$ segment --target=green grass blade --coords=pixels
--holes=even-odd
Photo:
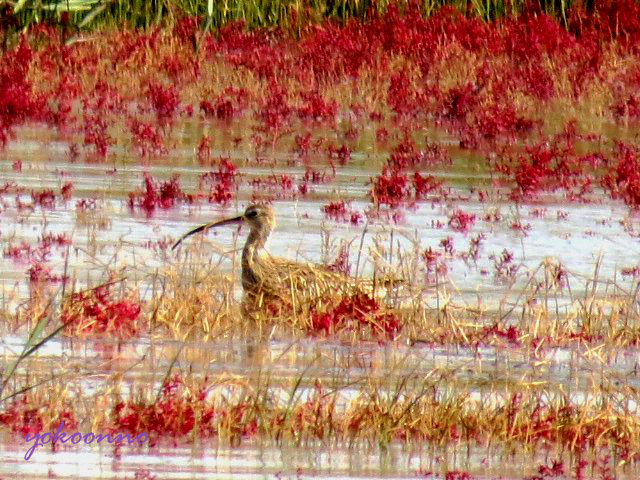
[[[78,26],[79,28],[83,28],[87,25],[98,15],[103,12],[106,8],[106,4],[102,4],[97,6],[91,11],[92,12],[87,13],[79,24]]]
[[[24,6],[26,2],[26,0],[18,0],[14,7],[14,14],[18,13]]]

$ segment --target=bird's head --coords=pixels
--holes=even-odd
[[[172,249],[174,249],[185,239],[191,235],[217,227],[232,224],[241,224],[246,223],[253,234],[261,234],[266,237],[275,226],[275,214],[271,205],[260,203],[255,203],[248,206],[243,214],[235,217],[228,218],[223,220],[202,225],[186,233],[173,245]]]
[[[242,221],[248,224],[252,231],[258,231],[266,229],[266,230],[271,231],[275,226],[275,214],[272,207],[267,204],[255,203],[257,204],[252,204],[247,207],[244,213],[241,217]]]

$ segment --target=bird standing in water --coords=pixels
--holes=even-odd
[[[235,224],[245,224],[249,226],[250,232],[243,249],[242,258],[242,283],[245,294],[245,308],[252,310],[276,306],[279,311],[284,306],[287,310],[300,311],[305,305],[310,306],[321,299],[360,290],[354,279],[332,271],[325,266],[292,261],[270,255],[265,249],[265,245],[276,224],[274,210],[267,204],[250,204],[242,215],[202,225],[186,233],[172,246],[173,250],[185,239],[191,235],[221,226]]]

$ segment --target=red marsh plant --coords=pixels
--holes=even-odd
[[[480,256],[480,251],[483,243],[486,237],[483,233],[479,233],[470,239],[468,251],[459,255],[467,265],[471,261],[476,266]]]
[[[51,284],[66,283],[69,278],[67,275],[55,273],[53,268],[48,262],[45,256],[49,254],[48,250],[43,253],[40,248],[25,253],[15,250],[12,246],[7,249],[4,254],[15,255],[24,255],[28,257],[29,266],[26,271],[26,278],[30,286],[39,288]],[[13,256],[13,261],[22,261],[22,257]]]
[[[411,204],[415,201],[422,200],[430,193],[445,194],[441,182],[432,175],[423,176],[417,170],[421,168],[432,168],[436,166],[450,166],[453,162],[448,152],[444,147],[429,143],[422,150],[418,150],[416,143],[406,134],[403,139],[392,151],[380,174],[372,180],[372,188],[368,194],[375,206],[385,205],[394,208]],[[408,170],[414,170],[413,175],[409,177]]]
[[[392,75],[390,79],[390,84],[387,93],[387,104],[396,114],[408,116],[415,116],[423,109],[419,108],[427,101],[426,96],[415,88],[415,83],[410,80],[406,72],[402,71]]]
[[[532,228],[531,224],[528,223],[524,224],[519,220],[515,220],[510,226],[511,230],[519,232],[524,236],[528,236],[528,233]]]
[[[180,103],[179,93],[174,85],[165,86],[159,83],[151,83],[148,88],[148,95],[157,120],[160,125],[166,125],[171,122],[178,111]]]
[[[249,29],[241,22],[227,25],[214,33],[198,31],[198,20],[181,19],[172,30],[157,28],[146,31],[107,31],[96,41],[62,45],[54,28],[38,26],[21,38],[18,47],[3,54],[1,99],[0,140],[4,144],[12,127],[34,119],[57,125],[73,122],[72,101],[77,98],[84,104],[79,126],[83,132],[85,144],[95,149],[98,158],[104,158],[115,141],[116,122],[130,104],[142,103],[155,113],[155,127],[167,125],[178,116],[189,116],[198,105],[205,116],[231,122],[244,115],[252,116],[272,145],[291,130],[294,119],[330,127],[342,138],[357,137],[363,129],[362,117],[381,122],[387,109],[396,112],[391,124],[379,125],[380,139],[404,127],[414,130],[425,123],[440,123],[466,146],[474,148],[523,135],[539,124],[529,112],[537,112],[553,99],[562,98],[578,101],[601,83],[607,89],[622,84],[611,107],[614,115],[633,116],[637,105],[632,65],[628,77],[622,74],[625,57],[636,50],[637,22],[622,14],[617,2],[608,2],[588,16],[576,6],[566,20],[567,28],[539,11],[528,9],[520,16],[492,23],[469,17],[451,8],[441,8],[426,19],[414,4],[401,11],[393,6],[384,13],[372,13],[367,22],[349,21],[341,25],[327,22],[303,28],[295,38],[283,30]],[[341,113],[334,100],[337,89],[350,88],[355,97],[345,109],[350,118],[349,125],[334,126]],[[383,88],[384,96],[372,102],[367,93],[357,91],[359,78]],[[212,73],[211,64],[238,75],[237,85],[229,86]],[[194,41],[199,43],[201,59],[180,60],[193,51]],[[134,137],[153,136],[139,123],[130,133]],[[636,13],[637,5],[625,0],[625,7]],[[108,78],[110,83],[100,82],[91,90],[96,78]],[[42,101],[41,91],[50,96],[50,105]],[[35,79],[46,78],[49,85]],[[35,94],[32,81],[39,87]]]
[[[71,404],[67,400],[60,405],[52,400],[44,400],[39,398],[35,398],[28,393],[19,399],[13,401],[7,405],[0,413],[0,425],[8,428],[13,433],[17,434],[22,437],[29,436],[40,433],[43,431],[57,430],[63,421],[68,430],[77,429],[78,423]]]
[[[371,200],[376,206],[381,205],[386,205],[390,207],[398,207],[403,205],[411,199],[412,195],[409,181],[406,174],[389,166],[384,166],[381,174],[374,178],[372,182],[372,188],[369,193]]]
[[[207,395],[206,389],[201,387],[194,391],[187,387],[180,375],[176,374],[164,381],[156,401],[149,403],[132,400],[118,402],[115,406],[113,411],[112,430],[131,433],[147,432],[154,443],[159,437],[182,438],[196,430],[199,437],[209,437],[213,435],[211,423],[216,413],[213,407],[206,404],[205,400]]]
[[[107,155],[109,146],[113,144],[114,140],[110,135],[108,131],[110,124],[109,119],[111,115],[118,115],[125,114],[123,99],[116,88],[108,85],[102,81],[98,81],[90,95],[83,97],[82,101],[83,107],[83,117],[84,145],[93,145],[98,159],[104,159]]]
[[[456,255],[453,238],[449,236],[439,241],[439,246],[442,251],[435,250],[430,246],[422,253],[421,258],[426,268],[426,272],[425,279],[427,284],[432,285],[438,283],[438,278],[446,277],[449,269],[448,265],[448,261],[453,260]],[[469,251],[477,255],[480,247],[480,243],[484,237],[478,236],[472,241]],[[466,261],[467,253],[464,253],[459,256]],[[474,241],[477,251],[473,252]]]
[[[47,112],[45,98],[35,93],[31,82],[28,76],[34,54],[25,35],[21,37],[18,45],[14,50],[2,53],[2,59],[0,63],[0,148],[5,146],[13,134],[13,128],[27,121],[43,119]]]
[[[611,108],[612,111],[618,120],[631,119],[635,120],[640,118],[640,96],[636,94],[629,94],[625,99],[621,100],[614,104]]]
[[[440,241],[439,244],[442,249],[443,249],[444,253],[450,256],[451,257],[453,257],[455,250],[453,238],[449,236]]]
[[[509,105],[504,106],[498,105],[493,105],[488,107],[485,106],[482,110],[475,115],[474,123],[475,131],[485,139],[493,140],[500,136],[513,135],[520,133],[527,133],[533,128],[534,122],[518,114],[513,106]]]
[[[438,278],[446,277],[448,270],[448,265],[446,261],[446,256],[441,252],[435,251],[432,247],[428,247],[422,254],[422,259],[426,268],[426,276],[425,280],[427,284],[436,284]]]
[[[330,395],[323,387],[320,380],[316,379],[314,383],[314,387],[306,401],[297,403],[288,416],[286,412],[279,412],[274,415],[270,423],[272,428],[278,432],[276,437],[279,441],[286,434],[295,436],[302,431],[307,431],[311,438],[321,439],[326,437],[329,432],[334,428],[333,423],[333,418],[335,414],[335,396]]]
[[[360,22],[348,22],[344,27],[328,22],[310,27],[299,43],[301,54],[297,60],[299,66],[308,71],[315,78],[322,83],[344,76],[354,78],[358,77],[361,69],[365,66],[371,66],[375,64],[375,57],[380,45],[379,35]],[[381,28],[379,24],[373,28]]]
[[[211,386],[207,387],[207,380],[188,385],[179,374],[175,374],[164,382],[155,401],[134,400],[120,401],[115,405],[110,428],[114,431],[123,431],[132,433],[148,432],[152,443],[156,443],[161,438],[172,438],[175,442],[191,434],[192,439],[226,435],[232,438],[246,438],[255,436],[258,432],[258,418],[252,404],[241,401],[222,406],[214,406],[208,398]]]
[[[43,233],[40,238],[39,245],[38,249],[48,250],[52,246],[56,246],[61,247],[68,246],[72,244],[70,237],[65,233],[56,234],[50,233]]]
[[[55,192],[51,189],[45,189],[40,191],[32,191],[31,195],[34,205],[40,206],[41,208],[52,209],[55,207],[56,196]]]
[[[517,200],[534,198],[542,192],[554,192],[558,190],[564,191],[567,197],[572,200],[584,198],[586,194],[592,191],[592,184],[597,175],[598,169],[603,167],[607,162],[606,158],[599,152],[579,155],[576,148],[576,141],[589,141],[591,136],[578,134],[576,130],[575,122],[569,122],[565,127],[564,131],[550,138],[543,137],[540,141],[525,147],[523,152],[508,148],[502,152],[496,165],[494,165],[495,170],[512,178],[516,185],[511,191],[511,198]]]
[[[141,208],[149,217],[153,214],[156,208],[169,209],[183,202],[192,203],[195,201],[194,196],[185,194],[182,189],[179,182],[179,177],[175,175],[166,181],[158,181],[153,179],[150,174],[144,173],[144,191],[130,192],[128,202],[130,209]]]
[[[158,477],[150,471],[146,469],[137,469],[134,474],[133,480],[157,480]]]
[[[61,187],[60,194],[64,202],[71,200],[74,188],[74,184],[69,181],[64,183]]]
[[[49,234],[42,234],[37,246],[35,248],[25,241],[22,241],[18,246],[11,243],[7,244],[3,251],[4,258],[10,258],[16,261],[23,261],[27,260],[33,262],[46,262],[50,255],[52,247],[65,247],[71,245],[71,239],[65,233],[57,234],[47,233]]]
[[[466,213],[459,209],[455,209],[449,217],[448,225],[452,230],[460,232],[467,233],[471,228],[475,222],[476,216],[473,214]]]
[[[628,48],[637,53],[640,40],[640,5],[632,0],[606,0],[598,3],[598,8],[591,12],[586,11],[583,5],[577,5],[571,9],[569,19],[569,31],[591,40],[594,36],[597,40],[606,41],[614,39],[620,43],[622,48]]]
[[[307,183],[303,181],[299,184],[297,189],[295,188],[295,182],[292,176],[285,174],[273,174],[266,177],[255,178],[249,181],[253,190],[252,199],[262,199],[267,200],[296,198],[300,194],[306,193]],[[301,189],[302,185],[305,188]]]
[[[55,90],[51,94],[54,98],[50,100],[50,112],[47,119],[48,123],[55,125],[59,131],[64,132],[69,131],[77,125],[77,119],[73,111],[74,103],[78,101],[82,94],[82,88],[79,79],[67,73],[62,73]]]
[[[61,316],[61,320],[65,326],[65,334],[72,336],[103,335],[110,336],[120,339],[129,339],[137,336],[143,329],[139,319],[141,311],[141,306],[139,302],[130,297],[115,298],[112,284],[107,284],[90,290],[71,294],[68,299],[64,302]]]
[[[108,124],[106,120],[95,114],[85,113],[83,117],[84,125],[84,145],[94,145],[97,157],[102,159],[107,156],[109,146],[113,143],[113,139],[108,135]]]
[[[536,475],[530,477],[526,477],[525,480],[547,480],[556,479],[561,480],[565,479],[565,472],[564,463],[559,460],[553,460],[550,466],[543,464],[538,466]]]
[[[338,305],[323,312],[313,309],[311,313],[311,319],[310,332],[315,333],[334,334],[341,331],[350,330],[358,330],[364,327],[370,329],[374,336],[379,338],[394,339],[402,327],[401,320],[393,313],[385,310],[379,302],[365,293],[359,293],[342,299]]]
[[[281,36],[275,36],[266,30],[261,29],[249,30],[242,21],[235,21],[220,28],[216,39],[210,37],[207,41],[207,49],[210,56],[221,56],[235,68],[241,67],[252,72],[259,78],[272,80],[276,77],[276,73],[294,73],[291,65],[286,63],[283,58],[288,48],[280,42],[287,44],[286,39]]]
[[[305,168],[305,172],[302,178],[302,183],[321,184],[331,183],[335,179],[336,171],[335,165],[330,165],[331,170],[331,174],[326,171],[320,171],[308,166]]]
[[[201,20],[201,17],[193,15],[184,15],[177,19],[173,28],[173,33],[177,40],[181,41],[183,43],[192,44],[195,46],[197,38],[199,24]]]
[[[496,324],[484,327],[479,335],[479,338],[476,345],[478,346],[483,344],[487,345],[492,344],[491,340],[494,338],[503,339],[507,341],[512,346],[521,346],[520,340],[519,340],[522,334],[515,326],[502,327]]]
[[[211,150],[211,144],[212,140],[209,135],[205,134],[200,140],[196,149],[196,157],[200,165],[206,165],[210,164],[212,151]]]
[[[416,200],[425,200],[429,194],[436,193],[440,196],[444,194],[442,189],[443,185],[442,181],[438,180],[432,175],[422,176],[419,172],[415,172],[412,181]]]
[[[201,175],[199,179],[199,190],[204,190],[209,202],[224,205],[226,205],[234,199],[237,191],[238,179],[239,175],[235,166],[228,158],[222,157],[218,159],[218,169]]]
[[[335,120],[338,107],[335,101],[328,102],[324,100],[320,93],[316,90],[311,92],[301,92],[300,95],[303,103],[297,110],[298,117],[304,120],[333,124]]]
[[[392,150],[389,158],[387,164],[394,169],[401,170],[421,168],[431,168],[441,166],[452,166],[452,159],[447,148],[438,144],[427,142],[423,148],[419,150],[414,140],[408,136],[404,136],[406,137]]]
[[[341,245],[337,255],[333,262],[327,265],[327,268],[331,271],[343,274],[343,275],[348,276],[351,274],[351,264],[349,260],[349,245],[345,243]]]
[[[359,212],[351,208],[349,203],[344,201],[335,201],[324,205],[321,209],[326,217],[338,222],[350,223],[353,225],[358,225],[362,219],[362,214]]]
[[[7,244],[4,248],[3,252],[3,256],[18,261],[27,259],[31,257],[33,251],[31,245],[25,241],[22,241],[19,245],[15,245],[11,243]]]
[[[243,88],[227,87],[220,95],[210,100],[202,100],[200,103],[200,110],[208,117],[220,120],[229,121],[243,114],[247,108],[249,99],[249,95],[247,90]]]
[[[340,166],[346,166],[351,159],[351,155],[352,151],[348,146],[344,144],[338,148],[331,146],[328,149],[327,153],[329,154],[329,158],[333,159],[337,159]]]
[[[615,162],[610,168],[603,178],[602,183],[605,189],[608,190],[613,199],[622,199],[625,203],[631,207],[636,208],[640,207],[640,154],[636,147],[617,141],[615,149]]]
[[[262,122],[261,130],[268,133],[272,136],[273,142],[277,142],[278,138],[288,132],[292,115],[294,110],[289,100],[288,91],[276,82],[270,82],[262,105],[260,109],[257,113],[259,118]]]
[[[153,156],[155,157],[164,155],[168,152],[165,146],[161,127],[132,118],[127,122],[133,143],[136,147],[138,155],[142,159],[147,159]]]
[[[467,83],[459,87],[454,87],[446,92],[443,101],[443,114],[445,119],[460,121],[465,120],[468,114],[474,110],[479,102],[478,95],[479,89],[471,83]]]
[[[308,158],[309,151],[311,147],[311,142],[312,136],[311,132],[306,132],[303,134],[297,134],[294,139],[295,145],[294,153],[295,153],[302,159],[306,161]]]
[[[640,277],[640,266],[636,265],[637,266],[629,267],[625,267],[621,269],[621,275],[624,277],[632,277],[636,279]]]
[[[31,260],[31,265],[27,271],[27,276],[30,284],[59,283],[67,280],[66,276],[54,274],[51,266],[47,264],[45,260],[39,259]]]
[[[488,258],[493,261],[494,275],[497,281],[505,283],[511,283],[514,281],[520,266],[514,263],[514,253],[504,248],[500,255],[492,255]]]
[[[476,480],[477,478],[469,473],[461,471],[456,470],[454,471],[448,471],[443,475],[436,473],[428,472],[420,473],[420,477],[424,476],[424,478],[434,480]]]

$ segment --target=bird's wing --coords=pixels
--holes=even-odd
[[[284,258],[270,257],[274,270],[270,273],[268,278],[276,280],[282,292],[295,293],[302,296],[316,299],[326,296],[349,296],[360,293],[366,293],[372,296],[386,293],[389,288],[397,286],[400,282],[393,279],[376,277],[372,279],[352,277],[332,270],[325,265],[312,263],[296,262]]]

